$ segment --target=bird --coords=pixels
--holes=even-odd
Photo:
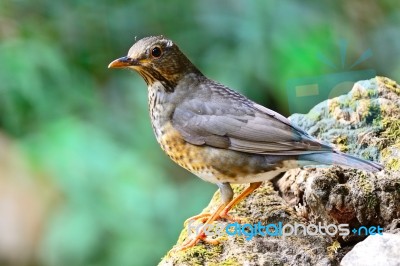
[[[260,186],[264,181],[268,181],[289,170],[305,166],[322,165],[335,165],[375,172],[383,169],[383,165],[340,152],[331,145],[315,138],[299,127],[290,122],[288,118],[249,99],[243,95],[218,82],[208,78],[195,66],[173,41],[161,35],[145,37],[135,42],[126,55],[111,62],[107,68],[126,68],[136,71],[146,82],[148,90],[148,105],[152,127],[157,141],[166,154],[176,163],[202,179],[217,185],[221,195],[221,202],[214,212],[197,215],[189,219],[203,219],[204,227],[220,219],[235,221],[241,220],[228,214],[231,209]],[[220,243],[215,239],[208,239],[202,228],[194,237],[186,239],[178,249],[183,250],[195,246],[200,240],[213,244]],[[250,184],[247,188],[235,197],[231,184]]]

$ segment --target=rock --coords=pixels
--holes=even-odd
[[[394,219],[390,224],[386,226],[385,231],[389,233],[396,234],[400,235],[400,219]]]
[[[350,252],[346,254],[341,262],[342,266],[400,266],[400,235],[396,235],[387,233],[382,234],[384,235],[376,235],[367,237],[365,240],[357,244]]]
[[[394,233],[399,231],[400,215],[400,86],[390,79],[379,77],[370,80],[357,82],[349,93],[323,102],[314,107],[307,115],[296,114],[290,117],[293,123],[308,131],[312,135],[320,139],[334,144],[342,151],[370,160],[379,161],[385,165],[385,170],[375,173],[370,173],[353,169],[347,169],[337,166],[323,167],[313,167],[288,171],[272,182],[267,182],[232,210],[232,214],[239,217],[248,217],[249,224],[271,224],[277,226],[281,223],[294,225],[301,224],[310,230],[315,225],[330,225],[330,232],[313,234],[313,229],[305,237],[302,230],[296,236],[264,236],[256,235],[247,241],[244,235],[227,236],[219,245],[212,245],[201,242],[194,247],[181,252],[171,252],[163,258],[159,265],[338,265],[346,254],[359,242],[371,234],[383,231]],[[204,211],[213,211],[219,203],[219,192],[216,192],[210,204]],[[186,226],[179,237],[178,244],[186,238],[188,233]],[[247,187],[246,185],[234,185],[235,195]],[[340,234],[339,225],[349,230],[348,234]],[[227,226],[229,222],[217,221],[223,226]],[[248,236],[255,229],[247,227]],[[367,239],[378,239],[381,234]]]
[[[302,204],[306,212],[305,214],[312,222],[327,221],[334,223],[348,223],[351,228],[358,227],[362,225],[367,226],[379,225],[384,227],[391,223],[393,219],[400,217],[400,165],[398,155],[400,151],[400,88],[395,82],[386,78],[378,77],[372,80],[358,82],[348,94],[320,103],[306,115],[295,115],[291,117],[292,122],[314,133],[313,135],[318,138],[334,144],[343,151],[371,160],[384,162],[385,170],[377,173],[370,173],[352,169],[344,169],[338,166],[327,168],[313,168],[289,171],[280,179],[276,183],[284,199],[294,204]]]
[[[326,248],[330,245],[323,236],[289,237],[283,238],[278,236],[254,237],[249,241],[245,240],[243,236],[230,236],[220,245],[212,245],[200,243],[194,247],[182,252],[177,252],[170,257],[166,256],[160,265],[208,265],[219,264],[223,262],[227,265],[281,265],[285,264],[292,265],[299,261],[313,265],[324,265],[329,264],[334,260],[329,257],[329,252]],[[303,218],[298,216],[293,208],[282,199],[274,189],[270,183],[266,183],[247,198],[247,200],[239,204],[235,210],[235,215],[242,217],[249,217],[248,224],[255,224],[259,222],[263,224],[294,223],[303,223],[307,222]],[[208,208],[213,209],[218,205],[219,192],[216,193]],[[246,186],[235,186],[235,194],[240,192]],[[187,229],[184,229],[178,242],[187,236]],[[229,224],[226,222],[218,222],[225,226]]]

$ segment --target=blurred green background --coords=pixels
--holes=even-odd
[[[335,73],[373,69],[377,74],[400,80],[400,15],[399,2],[390,0],[378,1],[293,1],[171,1],[139,0],[99,1],[1,0],[0,5],[0,265],[155,265],[176,241],[185,219],[200,212],[207,204],[217,187],[202,181],[174,164],[162,153],[152,133],[147,108],[147,91],[145,83],[136,73],[106,69],[113,59],[125,55],[136,38],[162,34],[174,40],[204,74],[242,92],[252,99],[288,116],[289,112],[287,83],[294,79],[323,76]],[[369,48],[373,56],[350,69],[351,65]],[[348,44],[344,55],[339,48],[343,39]],[[321,60],[322,54],[338,67],[333,67]]]

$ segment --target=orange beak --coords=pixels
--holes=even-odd
[[[108,66],[108,68],[123,68],[131,66],[137,65],[137,61],[128,57],[129,56],[125,56],[117,59],[111,62]]]

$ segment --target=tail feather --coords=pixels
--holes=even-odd
[[[326,165],[330,165],[335,164],[349,167],[373,172],[382,170],[383,166],[378,163],[366,160],[350,155],[339,152],[326,152],[324,153],[320,153],[308,154],[300,156],[299,160],[311,161]]]

